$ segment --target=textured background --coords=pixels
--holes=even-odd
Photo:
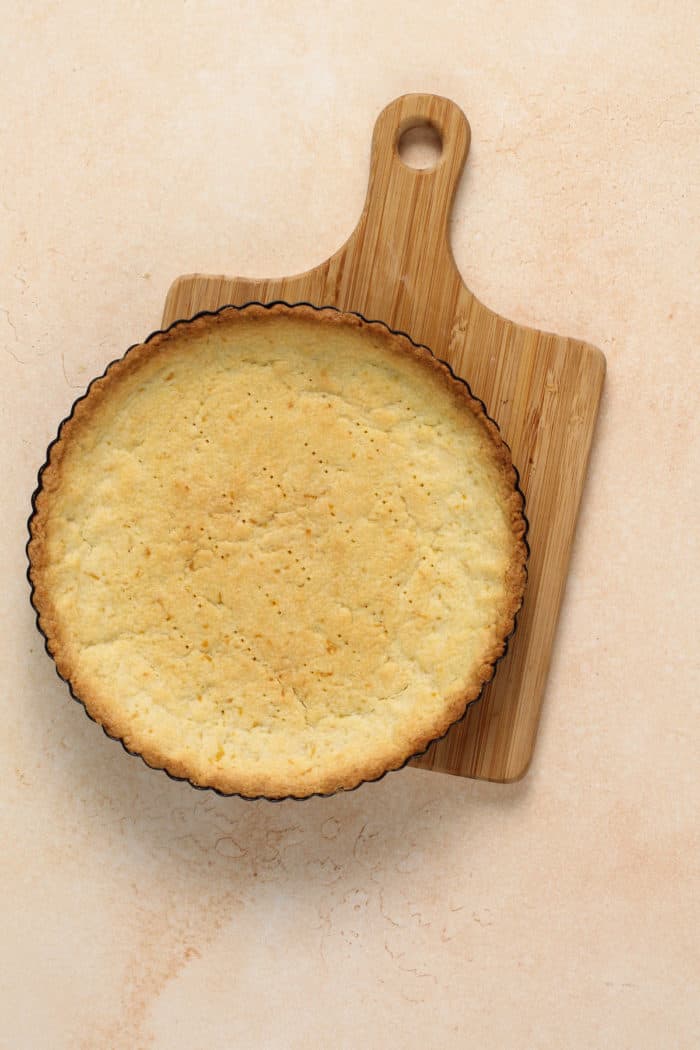
[[[0,63],[0,347],[3,471],[1,687],[0,1046],[4,1049],[356,1048],[684,1048],[700,1044],[698,976],[698,433],[698,9],[693,2],[402,2],[194,3],[104,4],[93,13],[76,0],[15,5],[4,0]],[[35,474],[58,422],[94,373],[157,326],[168,283],[181,271],[281,276],[314,265],[344,242],[363,206],[371,126],[385,103],[411,89],[448,94],[467,112],[474,137],[451,228],[455,256],[468,286],[488,305],[516,321],[588,340],[605,350],[609,371],[534,761],[526,780],[504,788],[409,769],[348,796],[299,804],[247,803],[194,792],[130,758],[88,721],[56,677],[35,630],[24,572],[25,525]]]

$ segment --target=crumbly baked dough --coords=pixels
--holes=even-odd
[[[351,787],[401,765],[447,729],[479,693],[512,630],[525,583],[525,520],[508,449],[468,389],[426,351],[379,325],[326,309],[255,306],[201,317],[158,334],[111,366],[64,423],[44,469],[30,527],[30,575],[39,622],[59,671],[94,719],[155,767],[227,793],[299,797]]]

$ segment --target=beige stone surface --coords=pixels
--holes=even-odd
[[[0,350],[4,497],[0,651],[2,720],[0,1046],[9,1050],[301,1048],[687,1048],[699,1045],[698,714],[698,149],[697,6],[691,2],[488,2],[222,3],[83,4],[72,1],[2,5],[0,114]],[[408,769],[342,798],[270,805],[204,795],[144,768],[90,723],[56,677],[35,630],[24,572],[25,526],[35,474],[58,423],[88,379],[157,325],[168,284],[181,271],[287,274],[314,264],[340,245],[353,227],[364,197],[369,139],[376,113],[393,97],[415,89],[453,97],[472,121],[473,143],[451,230],[455,254],[468,286],[487,304],[517,321],[585,338],[606,351],[609,371],[534,762],[526,779],[507,788]]]

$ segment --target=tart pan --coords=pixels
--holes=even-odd
[[[74,402],[69,415],[61,424],[56,438],[47,449],[46,461],[39,472],[37,486],[32,498],[32,513],[28,521],[30,538],[27,544],[27,553],[29,561],[28,576],[31,588],[31,600],[36,613],[37,625],[44,638],[46,651],[53,657],[49,639],[43,629],[40,619],[40,611],[35,601],[35,589],[32,574],[31,546],[37,499],[43,487],[43,475],[48,464],[52,448],[60,440],[64,424],[72,418],[77,405],[87,397],[97,379],[88,386],[85,393]],[[354,790],[363,783],[380,779],[389,772],[402,768],[412,759],[424,753],[434,741],[445,736],[453,724],[464,718],[468,708],[478,701],[480,695],[465,702],[464,708],[447,729],[441,733],[419,750],[403,759],[399,764],[389,766],[378,775],[361,780],[349,787],[340,787],[330,792],[312,792],[301,795],[289,794],[282,797],[298,799],[320,796],[325,797],[343,791]],[[230,310],[242,311],[251,306],[255,306],[270,309],[278,305],[289,308],[300,306],[313,309],[319,313],[329,311],[340,313],[335,307],[319,307],[312,304],[290,304],[277,301],[265,304],[256,302],[247,303],[243,306],[225,306],[215,311],[203,311],[187,321],[178,321],[167,328],[152,333],[145,342],[147,344],[165,333],[203,317],[212,317]],[[248,794],[239,791],[228,792],[216,787],[198,784],[188,777],[180,777],[159,765],[150,767],[164,770],[171,779],[184,780],[192,786],[201,790],[211,790],[221,795],[233,795],[251,799],[268,798],[272,801],[280,801],[281,797],[261,794]],[[378,326],[392,335],[406,339],[415,347],[430,354],[435,359],[428,347],[414,341],[407,333],[397,331],[377,320],[370,321],[357,312],[344,311],[345,315],[351,313],[365,325]],[[468,383],[456,375],[447,362],[441,362],[453,378],[463,385],[471,399],[479,403],[487,420],[498,430],[497,424],[488,414],[482,402],[472,394]],[[67,684],[71,695],[82,706],[89,718],[101,724],[91,713],[71,681],[55,669]],[[502,653],[491,663],[489,673],[482,686],[492,677],[496,666],[507,650],[507,644],[515,628],[517,610],[513,620],[513,629],[505,640]],[[137,751],[131,750],[120,736],[111,733],[103,724],[103,731],[113,739],[118,739],[128,753],[140,758],[148,765],[148,761]],[[520,488],[517,470],[513,467],[515,478],[515,488],[520,498],[525,531],[527,526],[524,510],[524,497]],[[134,344],[118,361],[124,360],[139,344]],[[529,552],[524,532],[522,538],[526,557]],[[117,362],[112,361],[100,378],[104,377]]]

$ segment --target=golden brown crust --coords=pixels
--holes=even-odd
[[[467,386],[426,349],[376,323],[330,309],[278,304],[268,307],[254,304],[243,309],[231,308],[179,324],[134,347],[89,388],[87,395],[75,404],[71,417],[62,424],[41,476],[30,526],[29,558],[34,608],[58,671],[95,720],[112,736],[121,740],[127,748],[140,754],[149,765],[201,786],[207,786],[227,794],[236,793],[251,797],[301,797],[349,789],[402,765],[447,731],[489,680],[511,634],[524,591],[526,555],[524,505],[509,451],[479,400],[473,397]],[[138,733],[131,714],[102,692],[82,667],[59,610],[49,577],[51,561],[47,530],[51,507],[62,485],[63,465],[67,452],[90,437],[92,425],[122,386],[138,375],[154,356],[196,345],[201,338],[235,327],[239,320],[266,322],[272,317],[291,318],[318,333],[319,326],[369,333],[393,355],[419,362],[424,371],[433,375],[451,398],[472,415],[489,439],[492,459],[501,477],[501,498],[512,538],[512,550],[503,581],[503,593],[496,609],[489,645],[482,651],[476,665],[467,669],[460,688],[445,698],[430,725],[386,744],[380,756],[354,755],[307,772],[301,779],[292,769],[287,778],[278,771],[248,770],[243,778],[235,765],[221,766],[206,760],[194,761],[192,753]]]

